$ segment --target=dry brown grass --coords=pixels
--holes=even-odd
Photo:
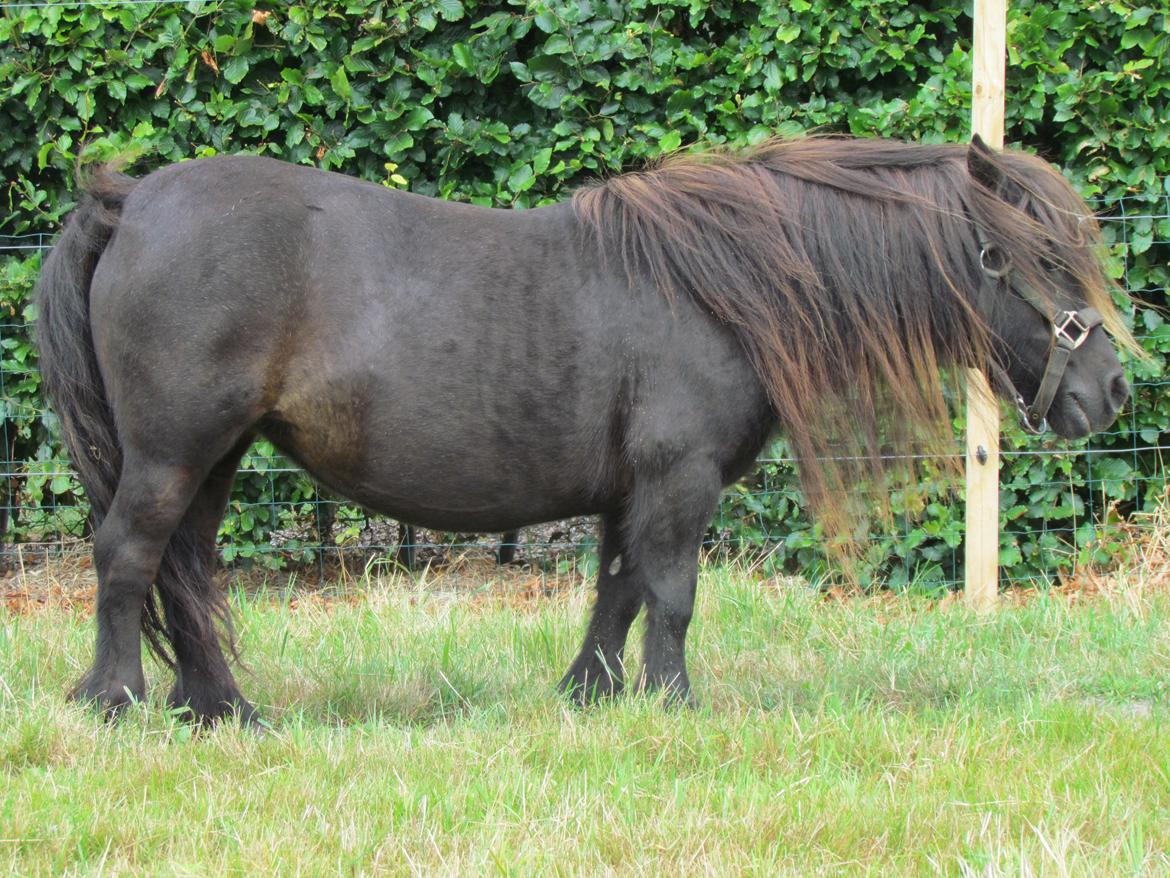
[[[91,552],[88,543],[78,541],[62,548],[58,554],[48,558],[39,555],[33,560],[29,560],[19,545],[15,547],[15,556],[11,568],[0,580],[0,600],[11,614],[25,614],[43,609],[73,608],[88,611],[92,605],[96,591],[96,575],[93,569]]]
[[[222,582],[261,600],[269,595],[294,609],[302,605],[326,606],[332,603],[357,604],[372,588],[459,595],[476,607],[524,609],[555,593],[582,586],[587,578],[576,565],[559,565],[551,570],[527,565],[499,565],[474,548],[451,556],[443,562],[411,573],[391,564],[367,563],[363,568],[343,561],[322,567],[308,566],[292,571],[236,569],[219,573]],[[1042,593],[1074,604],[1100,596],[1139,606],[1146,595],[1170,592],[1170,486],[1164,501],[1151,512],[1136,514],[1120,525],[1116,565],[1081,567],[1046,591],[1014,587],[1000,596],[1008,606],[1024,605]],[[9,571],[0,578],[0,603],[12,614],[29,614],[40,610],[66,608],[88,613],[94,601],[96,581],[89,544],[78,540],[46,559],[42,553],[28,558],[19,549]],[[849,584],[835,584],[824,591],[826,603],[872,604],[877,611],[900,597],[890,592],[864,593]],[[760,577],[758,566],[746,555],[729,563],[751,578]],[[768,577],[758,580],[761,589],[790,587],[789,579]],[[950,593],[937,603],[944,610],[961,603],[960,593]]]
[[[218,573],[222,585],[239,589],[254,598],[279,600],[294,609],[304,605],[326,606],[332,603],[357,604],[371,588],[434,593],[451,593],[467,597],[473,605],[521,609],[544,597],[582,584],[584,578],[575,565],[546,570],[526,565],[500,565],[480,553],[468,552],[454,556],[441,565],[428,565],[413,573],[391,565],[369,565],[360,570],[344,564],[332,565],[323,571],[312,566],[290,571],[239,568]],[[92,607],[96,592],[96,578],[89,545],[78,541],[48,559],[40,558],[34,563],[23,563],[19,553],[10,571],[0,577],[0,602],[11,613],[21,615],[48,609],[71,609],[87,613]]]
[[[1145,602],[1145,598],[1153,594],[1170,592],[1170,484],[1164,489],[1162,500],[1152,512],[1135,514],[1121,525],[1122,531],[1121,549],[1117,555],[1123,560],[1115,567],[1103,569],[1091,567],[1079,569],[1059,590],[1070,601],[1102,597],[1123,602],[1136,612]]]

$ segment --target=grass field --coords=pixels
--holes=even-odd
[[[236,597],[245,691],[263,710],[272,730],[261,736],[229,725],[196,735],[158,705],[170,681],[153,667],[151,699],[111,725],[62,698],[91,652],[91,628],[84,600],[11,601],[0,617],[0,873],[18,875],[331,875],[335,874],[564,875],[1162,875],[1170,873],[1170,696],[1170,592],[1140,576],[1094,589],[1034,594],[985,617],[928,597],[832,598],[795,584],[716,567],[705,571],[689,646],[698,710],[669,709],[649,698],[629,698],[581,712],[566,705],[552,686],[575,653],[590,598],[585,586],[568,578],[548,594],[532,588],[533,577],[465,574],[454,580],[358,582],[336,592],[271,591]]]

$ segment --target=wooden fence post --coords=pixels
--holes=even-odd
[[[982,610],[995,606],[998,590],[999,506],[999,413],[998,404],[984,374],[972,368],[967,375],[965,554],[964,598],[971,607]],[[972,131],[994,148],[1002,148],[1004,139],[1004,93],[1006,62],[1006,0],[974,0]]]

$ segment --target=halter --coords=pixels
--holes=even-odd
[[[1050,302],[1026,285],[1014,285],[1010,282],[1011,260],[980,228],[979,233],[981,249],[979,259],[983,274],[1001,290],[1012,291],[1039,312],[1053,328],[1045,368],[1034,400],[1029,406],[1004,369],[994,362],[989,369],[1001,392],[1015,401],[1022,428],[1035,436],[1048,431],[1047,416],[1072,353],[1086,341],[1093,328],[1102,324],[1104,320],[1096,309],[1088,307],[1076,311],[1055,309]]]

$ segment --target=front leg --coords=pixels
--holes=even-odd
[[[643,603],[642,585],[630,575],[630,569],[623,557],[619,515],[609,515],[604,519],[596,600],[583,646],[558,687],[581,705],[618,694],[623,687],[624,669],[624,651],[630,627]]]
[[[669,702],[694,703],[685,657],[685,640],[692,616],[697,582],[697,556],[688,563],[680,557],[658,566],[646,591],[647,623],[643,651],[643,666],[638,685],[640,691],[664,691]]]
[[[623,514],[606,520],[597,598],[584,645],[560,686],[583,702],[618,693],[622,685],[624,644],[631,624],[644,602],[649,614],[638,688],[644,691],[664,690],[672,701],[690,702],[690,684],[685,661],[685,640],[693,610],[701,540],[717,504],[721,488],[718,469],[704,458],[678,456],[670,468],[636,472],[632,491]]]
[[[641,581],[648,615],[639,688],[644,691],[664,691],[671,702],[692,703],[685,653],[685,640],[693,612],[698,572],[698,556],[703,536],[718,503],[721,487],[717,468],[702,460],[685,460],[666,471],[637,482],[628,525],[630,575]]]

